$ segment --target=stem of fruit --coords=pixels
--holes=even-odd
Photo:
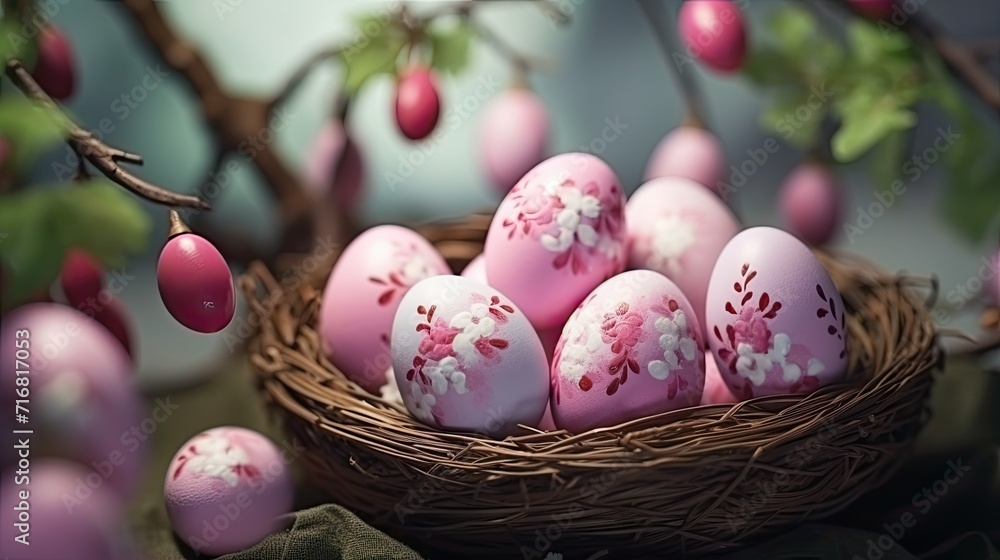
[[[181,234],[190,233],[191,231],[189,227],[183,222],[178,213],[174,210],[170,210],[168,216],[169,222],[168,239]]]
[[[684,125],[705,129],[707,127],[700,101],[700,93],[692,75],[685,72],[674,65],[672,54],[680,51],[673,38],[660,23],[660,18],[658,13],[659,5],[655,0],[639,0],[640,5],[666,59],[667,65],[673,75],[680,86],[685,104],[685,114]],[[674,28],[676,28],[676,18],[671,18]]]
[[[109,147],[89,132],[80,128],[63,114],[67,129],[67,142],[73,150],[91,163],[109,179],[138,196],[155,203],[177,207],[188,207],[198,210],[210,210],[211,206],[206,202],[196,197],[178,194],[164,189],[138,178],[119,166],[120,161],[141,164],[143,160],[140,156]],[[49,97],[17,59],[8,59],[6,66],[6,75],[26,96],[37,102],[59,111],[58,105]]]

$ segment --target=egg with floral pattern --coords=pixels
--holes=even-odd
[[[805,393],[844,379],[847,365],[845,311],[841,296],[827,272],[806,245],[787,232],[771,227],[754,227],[739,233],[724,248],[711,275],[706,302],[709,343],[722,377],[735,396],[742,400],[765,395]]]
[[[348,245],[338,259],[327,282],[323,295],[318,325],[323,348],[327,358],[349,378],[376,396],[385,381],[384,373],[390,364],[389,341],[393,318],[401,298],[417,281],[435,275],[450,274],[450,269],[440,253],[424,238],[410,229],[393,225],[380,225],[365,231]]]
[[[197,553],[213,556],[237,552],[253,546],[284,525],[283,516],[292,510],[294,491],[289,467],[279,448],[268,438],[257,432],[242,427],[219,427],[202,432],[184,443],[174,456],[168,468],[164,483],[164,499],[169,519],[176,535]]]
[[[500,205],[490,226],[485,243],[486,275],[492,285],[511,297],[536,328],[543,329],[560,326],[588,293],[603,281],[624,270],[626,237],[623,187],[614,171],[598,157],[581,153],[566,153],[547,159],[529,171],[513,188]]]
[[[448,430],[473,432],[499,438],[516,433],[518,424],[537,426],[542,417],[548,400],[548,364],[542,344],[526,316],[506,295],[484,284],[460,276],[448,275],[428,278],[414,285],[403,298],[396,313],[392,329],[392,365],[404,404],[413,416],[426,424]]]
[[[639,418],[699,404],[703,392],[705,361],[704,340],[691,304],[676,284],[657,272],[646,270],[633,270],[618,275],[604,282],[589,295],[567,321],[555,351],[551,371],[551,407],[555,425],[572,433],[613,426]]]
[[[719,254],[732,237],[738,233],[740,226],[735,216],[720,198],[700,184],[684,178],[672,177],[654,179],[640,186],[631,196],[626,206],[628,229],[628,265],[632,268],[645,268],[659,272],[676,283],[691,303],[706,337],[704,311],[708,282]]]

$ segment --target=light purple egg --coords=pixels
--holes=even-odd
[[[613,277],[594,290],[568,320],[556,349],[551,371],[551,406],[555,425],[572,433],[616,425],[633,419],[699,404],[704,386],[705,355],[703,338],[693,309],[677,285],[657,272],[635,269]]]
[[[0,487],[0,522],[3,528],[0,544],[0,557],[21,560],[55,560],[68,559],[91,560],[133,560],[140,557],[123,518],[124,509],[122,500],[110,487],[100,484],[100,476],[73,462],[32,456],[27,468],[11,467],[4,471]]]
[[[288,465],[279,448],[268,438],[254,431],[238,427],[219,427],[202,432],[186,442],[176,454],[169,465],[164,484],[164,499],[174,533],[196,552],[213,556],[241,551],[254,545],[287,524],[283,516],[292,510],[294,490]]]
[[[626,206],[629,244],[629,256],[628,263],[631,268],[644,268],[660,272],[678,285],[692,304],[703,332],[707,336],[704,312],[708,283],[717,259],[724,247],[740,230],[739,222],[723,201],[700,185],[684,178],[672,177],[655,179],[642,185],[634,192]]]
[[[681,126],[668,133],[656,146],[648,161],[644,174],[644,182],[661,177],[679,177],[691,180],[718,194],[722,178],[725,156],[719,140],[710,132],[702,128],[690,126]]]
[[[170,314],[180,323],[190,329],[202,333],[215,333],[226,327],[234,317],[236,304],[234,282],[228,265],[216,247],[206,239],[194,233],[181,233],[170,238],[161,252],[157,266],[157,282],[162,301]]]
[[[560,326],[588,293],[603,281],[624,269],[626,238],[623,189],[613,170],[599,158],[584,153],[568,153],[549,158],[531,170],[515,186],[500,205],[490,226],[485,243],[486,272],[492,286],[509,296],[524,312],[536,328],[543,329]]]
[[[355,142],[348,137],[343,124],[337,120],[329,120],[322,127],[313,140],[306,158],[304,173],[304,185],[314,199],[318,201],[325,201],[331,188],[337,189],[334,201],[341,204],[349,211],[357,208],[362,195],[364,180],[364,167],[361,154]]]
[[[705,387],[700,405],[732,404],[740,401],[734,396],[719,372],[717,364],[714,357],[706,359],[705,370]]]
[[[124,497],[130,497],[140,484],[151,443],[149,436],[156,423],[143,424],[144,405],[137,389],[132,361],[117,339],[93,319],[69,307],[52,303],[34,303],[17,308],[4,317],[0,335],[0,398],[11,405],[11,411],[0,418],[4,447],[9,450],[19,436],[12,430],[33,429],[33,450],[76,460],[96,474],[104,486],[112,487]],[[16,423],[14,404],[17,398],[27,399],[27,424]],[[167,402],[165,409],[157,411],[158,418],[166,418],[174,412],[174,404]],[[15,379],[30,377],[26,393]]]
[[[391,365],[389,349],[392,324],[400,300],[413,284],[427,277],[450,273],[449,267],[438,251],[424,238],[410,229],[393,225],[380,225],[365,231],[351,242],[338,259],[327,282],[320,309],[319,332],[325,354],[346,376],[370,393],[377,395],[385,382],[384,373]]]
[[[541,99],[531,91],[523,88],[512,88],[501,93],[491,100],[484,110],[479,129],[479,153],[486,172],[499,194],[504,195],[533,167],[542,161],[545,156],[549,127],[547,112]]]
[[[828,242],[835,234],[839,225],[840,205],[839,185],[831,170],[823,165],[806,163],[799,166],[789,174],[782,185],[779,197],[779,204],[784,220],[790,231],[811,245],[822,245]]]
[[[485,257],[481,254],[471,260],[467,266],[461,271],[460,276],[465,277],[480,283],[488,285],[486,273]]]
[[[548,363],[540,340],[522,311],[499,291],[464,277],[448,275],[428,278],[413,286],[400,303],[392,328],[392,365],[406,408],[420,421],[439,428],[479,433],[499,438],[516,433],[518,424],[535,427],[542,418],[548,398]]]
[[[844,379],[847,363],[844,306],[840,295],[827,272],[808,248],[791,234],[771,227],[756,227],[745,230],[732,239],[720,255],[709,284],[706,313],[709,329],[708,339],[722,376],[734,394],[742,400],[764,395],[804,393]]]

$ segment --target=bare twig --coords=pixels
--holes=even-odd
[[[321,63],[337,56],[344,50],[340,47],[331,47],[322,50],[314,54],[301,65],[283,85],[273,99],[268,102],[268,111],[271,112],[286,102],[288,98],[293,94],[312,71],[317,66]]]
[[[679,52],[672,36],[664,28],[658,10],[664,8],[653,0],[639,0],[640,5],[646,17],[647,21],[658,41],[669,68],[680,86],[686,108],[686,118],[689,123],[705,129],[706,123],[704,113],[700,102],[701,96],[692,73],[680,71],[675,65],[673,59],[673,53]]]
[[[529,58],[520,53],[497,35],[492,29],[485,25],[472,15],[466,14],[466,20],[471,28],[480,39],[491,47],[499,54],[508,60],[518,72],[526,73],[532,70],[551,70],[552,64],[537,58]]]
[[[153,202],[169,206],[193,208],[199,210],[210,210],[211,206],[206,202],[196,197],[178,194],[164,189],[141,179],[120,167],[118,162],[142,163],[142,157],[106,145],[91,133],[80,128],[67,117],[66,121],[68,127],[67,142],[74,151],[84,157],[108,178],[137,195]],[[58,106],[35,81],[17,59],[9,59],[6,65],[6,75],[24,94],[35,101],[49,106],[58,110]]]

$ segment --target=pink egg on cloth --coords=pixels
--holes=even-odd
[[[32,303],[15,309],[4,317],[0,329],[0,397],[13,406],[15,399],[29,399],[28,423],[15,423],[14,411],[0,417],[0,441],[8,450],[17,442],[16,429],[33,429],[32,453],[44,453],[79,461],[99,481],[99,485],[114,488],[124,497],[130,497],[141,482],[152,441],[141,430],[146,407],[139,394],[132,361],[118,340],[95,320],[67,306],[51,303]],[[159,418],[173,413],[175,405],[167,399],[166,406],[157,406]],[[31,379],[27,390],[17,379]],[[0,456],[15,461],[14,454],[5,453]]]
[[[270,534],[282,528],[285,522],[281,517],[290,512],[293,506],[294,490],[288,467],[278,447],[266,437],[254,431],[238,427],[220,427],[205,431],[188,440],[174,456],[168,468],[164,484],[164,497],[169,518],[175,534],[197,553],[215,556],[240,551],[255,545]]]
[[[485,243],[486,271],[490,284],[511,298],[524,312],[536,328],[543,329],[560,326],[590,291],[603,281],[624,270],[626,238],[623,189],[613,170],[599,158],[581,152],[553,156],[532,169],[518,182],[500,205],[490,226]]]
[[[679,177],[691,180],[717,193],[722,179],[725,156],[720,142],[712,133],[702,128],[690,126],[681,126],[668,133],[656,146],[648,161],[644,174],[645,181],[661,177]]]
[[[626,206],[629,246],[628,265],[633,268],[644,268],[656,271],[666,276],[679,286],[693,307],[704,335],[707,336],[704,310],[709,279],[719,254],[740,228],[737,218],[719,198],[697,183],[681,178],[658,178],[645,183],[634,192]]]
[[[481,254],[471,260],[467,266],[461,271],[460,276],[473,280],[482,284],[488,284],[486,273],[485,257]]]
[[[548,398],[548,365],[541,342],[525,315],[502,293],[483,284],[458,276],[431,277],[414,285],[400,303],[392,328],[392,363],[398,385],[407,409],[420,421],[439,428],[480,433],[499,438],[516,433],[518,424],[535,427],[542,418]]]
[[[704,341],[692,307],[676,284],[658,273],[646,270],[633,270],[613,277],[594,290],[568,320],[556,349],[551,370],[551,405],[555,426],[577,434],[595,428],[613,426],[630,420],[699,404],[704,386]]]
[[[742,400],[764,395],[804,393],[844,379],[847,364],[845,319],[843,302],[829,275],[809,249],[791,234],[771,227],[754,227],[746,230],[734,237],[721,253],[710,280],[707,298],[706,317],[709,327],[708,339],[722,377],[734,394]]]
[[[325,354],[346,376],[372,394],[379,394],[379,389],[385,382],[384,372],[391,366],[389,345],[393,319],[402,296],[418,281],[431,276],[450,273],[449,267],[438,251],[424,238],[410,229],[393,225],[380,225],[365,231],[347,246],[337,261],[327,282],[323,296],[318,327]]]
[[[705,386],[700,405],[733,404],[740,401],[732,392],[722,378],[717,365],[713,357],[709,357],[706,361],[705,368]]]
[[[111,488],[94,482],[100,476],[73,462],[56,459],[31,457],[30,467],[20,469],[12,467],[3,472],[0,484],[0,522],[3,528],[0,544],[0,557],[13,560],[132,560],[140,558],[124,519],[124,503]]]

